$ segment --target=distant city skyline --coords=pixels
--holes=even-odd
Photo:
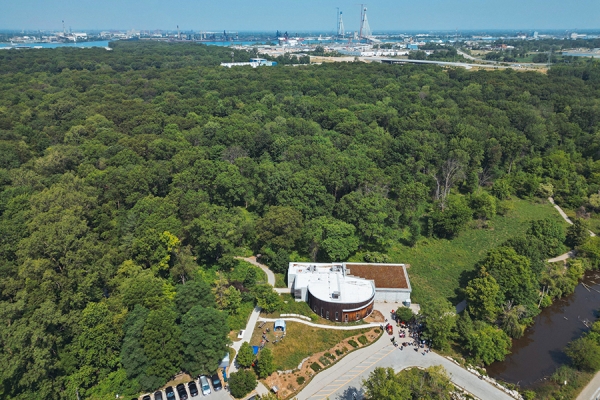
[[[106,0],[102,1],[80,0],[21,0],[4,3],[0,16],[0,30],[62,30],[63,19],[67,29],[82,30],[108,29],[175,30],[178,24],[182,31],[277,31],[299,32],[318,31],[326,32],[335,30],[337,6],[343,13],[344,25],[348,33],[359,29],[360,6],[353,1],[315,0],[291,1],[256,0],[252,1],[234,0],[217,1],[181,0],[176,2],[161,0]],[[418,1],[396,0],[366,0],[369,22],[373,31],[458,30],[528,29],[533,30],[558,29],[600,29],[600,0],[422,0]]]

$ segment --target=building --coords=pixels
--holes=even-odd
[[[346,322],[360,320],[371,314],[375,301],[399,302],[409,307],[411,302],[410,298],[411,290],[405,264],[345,263],[301,263],[291,262],[288,268],[288,287],[297,301],[305,301],[316,314],[329,320]]]
[[[269,61],[265,59],[259,58],[251,58],[249,62],[242,62],[222,63],[219,65],[230,68],[234,66],[250,66],[254,68],[261,66],[276,66],[277,62],[273,61]]]

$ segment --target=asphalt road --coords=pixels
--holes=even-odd
[[[446,370],[454,384],[463,388],[477,397],[487,400],[511,400],[512,397],[445,358],[435,353],[431,352],[424,355],[420,352],[415,352],[411,346],[401,351],[392,345],[387,334],[384,334],[377,342],[366,348],[353,352],[332,367],[321,372],[297,395],[298,400],[324,400],[328,398],[332,400],[353,400],[355,393],[357,399],[362,399],[362,380],[367,378],[369,373],[377,367],[391,367],[398,371],[412,366],[427,367],[441,364]]]

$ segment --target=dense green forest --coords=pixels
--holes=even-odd
[[[600,208],[600,64],[587,61],[553,68],[546,74],[513,71],[475,72],[424,66],[342,63],[296,67],[220,68],[218,63],[231,60],[230,49],[185,44],[119,43],[110,51],[99,49],[12,50],[0,52],[0,316],[0,397],[73,399],[77,390],[82,398],[98,399],[156,389],[181,370],[194,374],[213,372],[226,350],[229,329],[239,329],[255,303],[273,311],[282,303],[257,269],[233,257],[260,253],[273,270],[284,273],[289,259],[344,260],[360,251],[373,261],[389,259],[386,252],[391,244],[414,245],[425,236],[452,240],[474,220],[485,230],[485,221],[507,211],[510,196],[526,198],[554,196],[557,203],[593,219]],[[440,348],[460,329],[474,358],[487,362],[500,356],[481,349],[481,337],[500,341],[522,334],[522,326],[537,312],[538,291],[551,280],[567,279],[564,292],[584,268],[600,266],[599,242],[542,220],[532,222],[528,233],[489,253],[465,286],[465,295],[483,301],[470,303],[469,317],[430,330]],[[588,258],[575,266],[568,277],[547,269],[541,259],[566,249],[579,246]],[[425,316],[445,315],[447,304],[424,304]],[[250,54],[236,50],[235,61],[246,61]],[[544,302],[563,294],[553,291]],[[516,275],[504,273],[507,264]]]

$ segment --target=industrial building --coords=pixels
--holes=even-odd
[[[305,301],[316,314],[328,320],[346,322],[359,320],[368,316],[372,312],[375,301],[381,301],[403,303],[406,307],[411,305],[411,288],[405,264],[353,263],[308,263],[290,262],[288,272],[288,286],[296,301]]]

